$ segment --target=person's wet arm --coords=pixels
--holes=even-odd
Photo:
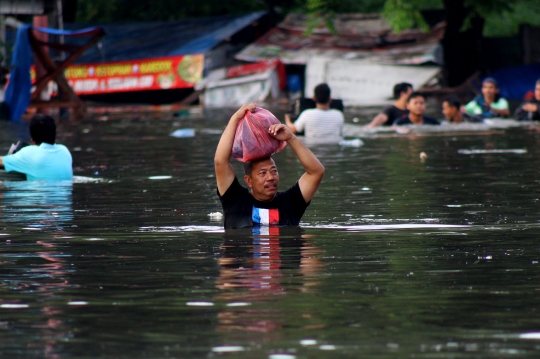
[[[495,113],[501,116],[507,117],[511,114],[510,113],[509,109],[496,109],[492,107],[491,106],[490,111]]]
[[[521,105],[521,109],[526,112],[540,112],[537,104],[531,103],[527,103],[522,106]]]
[[[292,122],[289,114],[285,114],[285,121],[287,126],[288,126],[292,133],[296,134],[297,132],[296,128],[293,122]]]
[[[256,104],[250,104],[246,105],[243,105],[230,119],[228,124],[223,133],[217,146],[214,161],[217,185],[220,195],[223,195],[231,185],[235,177],[234,170],[230,162],[230,158],[232,153],[232,148],[235,134],[238,123],[243,117],[248,110],[252,112],[256,109]]]
[[[508,101],[506,99],[502,98],[500,98],[497,105],[494,109],[494,106],[491,106],[491,111],[501,116],[508,117],[510,114]]]
[[[293,150],[306,172],[301,177],[298,182],[303,197],[306,203],[310,201],[316,192],[324,175],[325,168],[317,158],[285,125],[281,124],[282,125],[271,125],[268,132],[277,139],[286,141]]]
[[[370,128],[371,128],[383,125],[388,120],[388,116],[384,113],[380,113],[365,127]]]

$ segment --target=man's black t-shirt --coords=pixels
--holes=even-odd
[[[383,110],[382,113],[386,115],[387,117],[387,121],[381,125],[386,126],[390,126],[398,119],[400,119],[408,116],[409,112],[407,109],[403,110],[396,107],[395,105],[391,105]]]
[[[278,192],[275,196],[273,200],[265,202],[256,200],[249,192],[247,188],[241,186],[236,176],[234,180],[223,196],[219,196],[224,212],[224,225],[225,229],[231,229],[249,227],[256,225],[273,225],[298,226],[301,218],[309,204],[305,202],[298,184],[298,182],[284,192]]]
[[[440,122],[437,120],[433,118],[425,116],[423,116],[423,125],[440,125]],[[413,124],[409,117],[404,117],[406,118],[399,119],[394,122],[394,125],[408,125]]]

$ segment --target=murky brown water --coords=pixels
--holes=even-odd
[[[92,120],[60,126],[59,140],[72,150],[76,175],[103,179],[99,182],[52,187],[26,183],[5,183],[0,193],[0,264],[0,356],[8,358],[216,358],[537,358],[540,350],[540,259],[538,205],[539,198],[540,134],[535,126],[492,130],[398,135],[388,132],[364,135],[362,148],[320,143],[312,148],[328,170],[320,189],[304,216],[301,229],[285,229],[258,237],[247,231],[222,232],[220,223],[207,215],[220,210],[213,171],[213,153],[231,110],[223,110],[177,119],[166,113],[131,112],[95,115]],[[293,183],[302,172],[290,148],[276,155],[284,188]],[[26,129],[2,123],[0,150],[6,151],[13,139],[25,135]],[[176,129],[188,127],[197,130],[193,138],[174,138],[168,135]],[[346,120],[360,116],[360,124],[372,115],[351,111]],[[419,152],[426,152],[426,160],[419,159]],[[527,150],[506,153],[510,149]]]

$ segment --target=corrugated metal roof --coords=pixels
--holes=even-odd
[[[137,59],[199,53],[205,53],[236,33],[262,18],[267,13],[263,12],[254,12],[247,14],[226,15],[215,17],[153,22],[94,24],[65,24],[65,30],[76,30],[89,27],[98,26],[104,28],[107,34],[101,41],[101,49],[94,45],[75,61],[75,63],[85,63],[123,61]],[[15,31],[8,31],[7,37],[8,47],[12,46],[15,38]],[[82,45],[87,41],[83,38],[74,38],[66,42]]]
[[[389,26],[380,14],[337,14],[333,21],[337,33],[333,33],[324,25],[314,29],[310,35],[305,35],[309,19],[305,14],[289,14],[282,22],[238,53],[234,58],[246,61],[258,61],[277,58],[287,64],[305,64],[315,56],[326,56],[331,58],[354,59],[372,58],[376,62],[395,64],[415,64],[438,61],[437,54],[440,41],[443,37],[446,25],[444,22],[436,24],[426,33],[418,29],[406,30],[399,34],[392,32]]]
[[[145,22],[122,24],[91,24],[104,28],[107,34],[103,39],[101,49],[93,47],[85,52],[76,62],[80,63],[121,61],[137,59],[197,53],[205,53],[226,39],[264,16],[266,12],[256,12],[251,14],[234,15],[173,21]],[[65,27],[71,29],[81,28],[81,24],[70,24]]]

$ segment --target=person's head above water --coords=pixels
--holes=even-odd
[[[412,84],[403,82],[404,83],[399,83],[394,86],[393,91],[393,96],[395,100],[396,100],[400,99],[403,95],[406,99],[413,92],[412,88]]]
[[[30,136],[32,141],[37,145],[40,145],[41,143],[45,143],[53,145],[55,144],[56,134],[56,127],[54,119],[49,116],[42,114],[37,114],[32,117],[29,127]]]
[[[331,100],[331,90],[329,86],[325,83],[320,83],[322,84],[317,85],[314,90],[314,101],[319,104],[325,105],[329,103]]]
[[[482,83],[482,87],[481,91],[483,96],[484,96],[484,99],[490,101],[490,102],[497,101],[499,96],[499,90],[497,85],[497,81],[493,78],[489,77],[485,79],[484,79]]]
[[[442,112],[446,119],[450,121],[452,121],[454,118],[460,111],[461,104],[458,98],[454,96],[451,96],[444,100],[442,104]]]
[[[535,86],[534,95],[536,100],[540,101],[540,80],[539,78],[536,82]]]
[[[269,201],[273,199],[278,190],[279,176],[275,162],[271,157],[267,157],[250,161],[244,162],[244,181],[251,190],[251,192],[254,198],[261,201]]]
[[[419,92],[412,92],[408,98],[407,104],[407,108],[411,114],[418,116],[422,116],[424,113],[426,108],[425,99],[424,95],[423,95]]]

